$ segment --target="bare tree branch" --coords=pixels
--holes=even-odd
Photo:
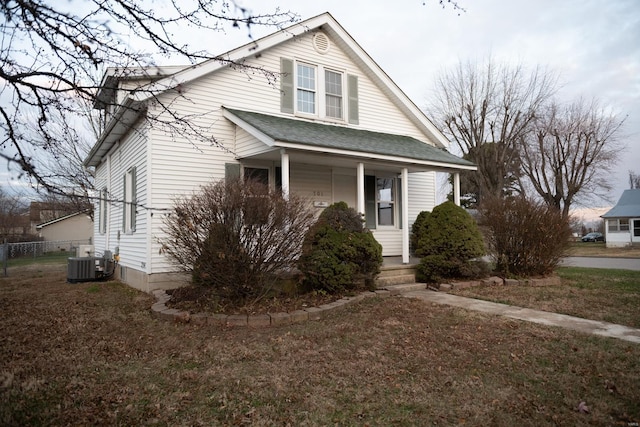
[[[452,140],[459,150],[471,160],[478,164],[478,172],[470,178],[471,190],[462,188],[462,192],[477,192],[477,199],[481,200],[482,194],[500,196],[507,192],[513,191],[513,165],[517,163],[517,146],[523,135],[527,133],[538,111],[555,92],[557,87],[557,78],[554,74],[539,67],[528,72],[522,65],[514,66],[495,64],[490,57],[483,63],[461,62],[453,69],[443,72],[436,80],[434,97],[429,108],[432,117],[443,132]],[[493,144],[492,149],[483,149],[484,144]]]
[[[92,0],[61,2],[42,0],[7,0],[0,3],[0,156],[32,179],[39,188],[59,194],[68,194],[68,187],[61,186],[60,175],[41,163],[42,151],[54,151],[68,148],[69,144],[60,144],[59,139],[78,140],[76,119],[86,113],[86,105],[94,103],[100,85],[95,76],[103,74],[108,67],[116,68],[124,73],[132,69],[143,75],[161,56],[190,64],[206,60],[214,60],[250,73],[260,73],[273,83],[274,73],[221,57],[204,50],[190,47],[176,35],[186,30],[223,32],[232,28],[244,27],[249,39],[255,26],[271,26],[280,28],[299,19],[294,13],[277,11],[267,14],[255,14],[233,2],[210,0],[183,1],[171,0],[158,9],[148,2],[135,0]],[[211,141],[211,136],[187,123],[190,117],[174,117],[168,126]],[[54,153],[53,159],[75,162],[83,150],[72,153]],[[160,111],[171,111],[155,98]],[[79,173],[78,178],[85,181],[83,174]],[[93,129],[101,130],[104,123]],[[30,149],[34,140],[36,150]],[[146,75],[149,80],[158,77]]]
[[[555,102],[540,112],[531,131],[521,137],[520,154],[523,174],[535,191],[546,203],[562,212],[563,216],[568,216],[570,207],[580,198],[583,202],[597,197],[606,198],[611,187],[610,183],[611,171],[619,157],[621,152],[620,134],[624,119],[620,119],[600,106],[597,100],[587,101],[581,99],[570,104],[562,105]]]

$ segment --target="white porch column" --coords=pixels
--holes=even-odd
[[[289,159],[289,155],[287,154],[285,149],[281,149],[281,163],[282,185],[282,194],[284,199],[287,200],[289,199],[290,187],[290,176]]]
[[[454,196],[454,202],[457,206],[461,206],[460,197],[460,173],[455,171],[454,176],[453,184]]]
[[[409,245],[409,209],[408,202],[409,198],[408,183],[408,169],[403,167],[401,176],[402,182],[401,189],[402,195],[401,206],[402,218],[402,260],[403,264],[407,264],[410,262]]]
[[[363,215],[365,214],[365,200],[364,177],[364,163],[358,163],[357,166],[357,212]]]

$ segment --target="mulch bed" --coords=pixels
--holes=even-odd
[[[197,286],[187,286],[167,291],[172,299],[165,305],[169,307],[192,313],[207,313],[240,314],[254,315],[271,313],[290,312],[310,307],[314,307],[329,303],[343,298],[347,294],[328,294],[320,292],[311,292],[302,294],[286,295],[281,294],[276,297],[266,297],[256,301],[249,301],[239,302],[220,298],[212,288]]]

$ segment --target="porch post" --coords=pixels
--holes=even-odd
[[[402,206],[401,208],[402,216],[402,260],[403,264],[407,264],[410,262],[409,245],[409,206],[408,199],[409,201],[408,180],[408,169],[403,167],[401,176],[402,180],[401,185],[402,198],[401,202]]]
[[[281,163],[282,185],[282,195],[285,200],[289,200],[289,187],[290,189],[289,182],[290,180],[289,155],[287,154],[285,149],[281,149]]]
[[[364,163],[358,163],[357,166],[357,212],[363,215],[365,214],[365,200],[364,177]]]
[[[455,205],[459,206],[461,205],[460,198],[460,173],[455,171],[454,176],[453,184],[454,188],[454,201]]]

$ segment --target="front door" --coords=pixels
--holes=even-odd
[[[635,243],[640,243],[640,219],[635,219],[633,220],[632,221],[632,231],[631,229],[632,235],[632,242]]]

